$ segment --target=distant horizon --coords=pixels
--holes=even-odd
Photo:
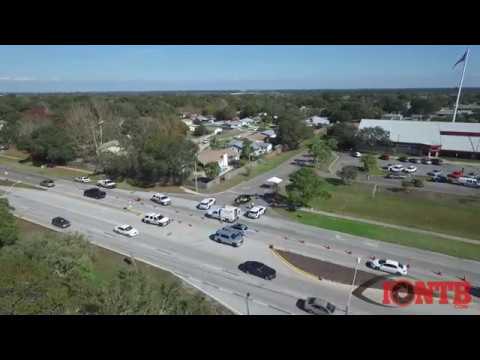
[[[225,89],[211,90],[207,89],[189,90],[182,89],[176,90],[95,90],[91,91],[91,90],[80,91],[76,90],[68,91],[21,91],[17,92],[11,91],[0,91],[0,94],[4,96],[9,95],[33,95],[40,94],[44,95],[67,94],[80,94],[99,93],[103,94],[116,93],[226,93],[235,94],[263,92],[345,92],[368,91],[426,91],[430,90],[439,91],[457,91],[458,88],[452,87],[415,87],[395,88],[390,88],[310,88],[298,89],[292,88],[253,89],[244,90],[236,89]],[[463,87],[461,91],[480,90],[480,86],[473,87]]]
[[[240,91],[315,90],[412,89],[454,88],[459,82],[464,64],[455,65],[465,52],[467,48],[471,49],[463,87],[480,87],[480,46],[456,45],[429,46],[410,45],[213,45],[0,45],[0,92],[15,93],[63,93],[86,92],[217,91],[228,91],[232,89]]]

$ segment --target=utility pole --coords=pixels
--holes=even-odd
[[[194,168],[195,184],[195,191],[198,192],[198,188],[197,175],[197,160],[195,157],[194,164]]]
[[[357,262],[355,268],[354,276],[353,278],[351,290],[350,290],[348,299],[346,309],[346,315],[348,315],[348,313],[350,306],[351,298],[354,288],[356,278],[358,267],[361,261],[361,257],[357,257]]]
[[[100,128],[100,145],[104,144],[103,143],[103,125],[104,121],[102,119],[98,124]]]
[[[463,84],[465,72],[468,60],[468,57],[470,49],[468,48],[464,56],[465,56],[463,67],[462,75],[458,91],[455,108],[454,111],[453,118],[452,122],[455,122],[458,108],[461,91]]]
[[[250,294],[251,293],[247,292],[246,297],[246,303],[247,315],[250,315],[249,304],[249,300]]]

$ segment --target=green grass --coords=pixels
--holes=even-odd
[[[27,172],[48,177],[55,177],[67,179],[71,179],[75,177],[85,175],[85,173],[83,172],[56,167],[52,168],[44,168],[33,166],[31,162],[23,163],[19,163],[18,160],[10,159],[4,157],[0,157],[0,164],[6,165],[12,169],[20,171]]]
[[[480,159],[468,159],[449,157],[442,157],[442,159],[449,161],[455,162],[466,163],[470,163],[473,165],[480,165]]]
[[[24,183],[17,183],[13,188],[13,189],[18,188],[23,188],[39,190],[46,190],[41,188],[40,188]],[[16,183],[15,182],[8,180],[0,180],[0,186],[11,186]]]
[[[340,219],[322,215],[300,211],[294,212],[290,212],[283,210],[276,210],[294,220],[304,224],[345,233],[353,235],[405,246],[412,247],[420,249],[444,254],[456,257],[480,261],[480,245],[472,244],[429,235],[421,234],[411,231],[396,229],[344,219]]]
[[[479,216],[480,212],[480,195],[475,197],[458,196],[449,194],[435,193],[413,189],[408,193],[400,191],[395,192],[384,187],[378,186],[375,198],[372,198],[373,185],[355,183],[349,186],[341,185],[330,185],[328,189],[333,196],[329,199],[315,199],[310,203],[313,208],[329,212],[352,216],[420,229],[480,240]]]

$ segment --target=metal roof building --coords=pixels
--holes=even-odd
[[[380,127],[390,133],[390,140],[395,143],[413,144],[424,145],[430,148],[436,148],[442,151],[464,153],[478,153],[480,150],[480,123],[439,122],[421,121],[402,121],[392,120],[362,119],[358,129],[373,127]]]

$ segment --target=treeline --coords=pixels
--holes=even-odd
[[[19,234],[14,217],[10,213],[7,202],[3,199],[0,203],[0,234],[3,240],[0,244],[0,314],[7,315],[21,314],[36,315],[56,314],[136,315],[148,314],[153,315],[209,314],[228,313],[221,308],[215,307],[202,296],[186,292],[177,281],[160,283],[155,281],[140,270],[131,265],[131,269],[116,267],[112,276],[106,276],[94,247],[80,236],[72,235],[61,235],[54,233],[31,235]]]

